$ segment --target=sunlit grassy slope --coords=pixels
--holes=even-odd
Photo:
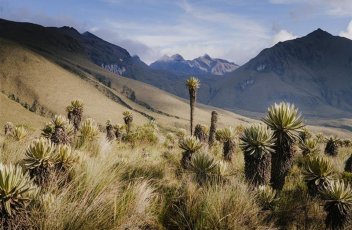
[[[0,93],[0,125],[2,125],[8,121],[12,122],[16,125],[26,125],[31,127],[32,128],[38,128],[43,126],[48,119],[31,112],[16,102],[10,99],[6,96],[4,94]]]
[[[91,84],[40,56],[30,51],[17,46],[12,43],[1,40],[0,52],[1,56],[1,62],[0,77],[1,89],[7,94],[13,94],[20,98],[20,100],[32,105],[35,100],[41,105],[53,113],[58,114],[64,114],[66,106],[75,98],[82,99],[85,105],[85,117],[93,117],[99,122],[104,122],[108,119],[118,120],[122,120],[122,111],[126,110],[125,106],[119,104],[108,98]],[[148,121],[145,117],[137,113],[135,113],[135,122],[142,123]]]
[[[115,123],[122,123],[122,111],[129,109],[134,110],[134,120],[137,124],[146,123],[151,116],[161,125],[167,127],[188,127],[189,109],[188,101],[175,96],[149,85],[141,82],[115,75],[98,67],[80,56],[68,58],[63,55],[56,59],[51,56],[43,55],[4,39],[0,39],[0,89],[7,95],[13,94],[20,99],[21,104],[26,103],[31,107],[36,100],[48,118],[53,114],[65,114],[65,108],[72,99],[83,99],[85,106],[84,117],[91,117],[103,125],[109,118]],[[220,109],[198,104],[195,114],[195,122],[209,125],[211,110],[217,110],[219,114],[219,127],[234,126],[256,122],[255,120]],[[20,105],[8,110],[7,104],[1,102],[2,124],[7,120],[13,121],[11,114],[15,114]],[[330,128],[313,127],[312,129],[330,134],[347,135],[346,131]],[[135,93],[135,100],[130,100],[122,91],[126,86]],[[95,80],[99,76],[111,82],[112,86],[108,87]],[[22,108],[16,113],[21,113]]]

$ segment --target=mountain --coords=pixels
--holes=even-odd
[[[44,27],[37,24],[13,22],[5,20],[0,20],[0,87],[1,95],[5,96],[1,103],[1,108],[11,105],[9,109],[2,109],[0,123],[14,116],[19,121],[25,121],[25,113],[21,112],[17,106],[12,106],[13,102],[42,116],[49,117],[55,114],[64,114],[66,105],[73,99],[79,98],[84,100],[86,106],[85,117],[92,117],[102,124],[108,119],[117,122],[121,122],[122,112],[127,109],[133,111],[136,123],[143,123],[154,118],[158,123],[168,127],[187,127],[189,116],[189,108],[188,101],[172,94],[187,98],[188,92],[184,85],[185,77],[174,75],[166,71],[152,69],[136,56],[132,56],[123,48],[105,41],[90,33],[80,33],[72,27]],[[287,89],[290,95],[308,95],[307,90],[298,91],[297,83],[312,84],[308,81],[297,81],[292,86],[277,69],[276,63],[271,70],[247,63],[225,77],[208,79],[201,79],[201,87],[197,97],[199,102],[196,111],[196,123],[208,124],[211,110],[216,109],[220,115],[219,126],[244,124],[254,120],[219,108],[218,106],[247,115],[249,111],[254,111],[253,117],[257,117],[257,111],[262,112],[266,110],[264,103],[281,100],[280,97],[270,101],[262,100],[264,96],[270,94],[271,87],[278,92],[280,88],[283,96]],[[346,116],[347,111],[320,102],[318,106],[304,107],[303,111],[307,114],[315,114],[321,118],[308,121],[319,126],[328,126],[351,130],[352,124],[352,119],[329,119],[337,114]],[[338,60],[339,52],[349,52],[344,43],[332,59]],[[338,66],[334,76],[339,77],[350,67],[342,69]],[[273,60],[269,54],[274,47],[264,51],[270,56],[269,60]],[[331,67],[326,62],[322,72]],[[332,134],[334,129],[323,128]],[[201,102],[217,106],[213,107],[201,104]],[[350,44],[351,40],[338,38]],[[256,86],[255,90],[251,90],[251,85]],[[321,84],[318,80],[314,80],[317,85]],[[318,38],[313,44],[321,42]],[[281,43],[276,46],[281,46],[287,43]],[[163,89],[173,94],[165,92],[159,89]],[[287,53],[286,49],[279,52]],[[304,50],[298,50],[302,55]],[[324,115],[329,118],[321,119]],[[291,62],[291,56],[287,61]],[[264,58],[259,60],[268,60]]]
[[[272,47],[264,50],[255,57],[232,73],[218,81],[213,88],[213,93],[210,97],[208,103],[233,110],[241,110],[255,112],[265,112],[269,105],[284,100],[295,104],[307,115],[322,117],[349,117],[352,113],[352,41],[346,38],[334,36],[320,29],[319,29],[303,37],[279,43]]]
[[[206,54],[200,57],[196,58],[192,60],[185,60],[180,54],[175,54],[170,57],[165,55],[160,59],[150,64],[150,67],[157,70],[163,70],[168,71],[176,75],[187,75],[185,76],[194,75],[198,76],[209,75],[223,75],[227,73],[232,72],[239,67],[238,65],[232,62],[225,60],[216,58],[212,58]]]
[[[84,118],[91,117],[104,126],[106,120],[111,119],[113,123],[123,122],[122,112],[126,110],[132,110],[135,124],[143,124],[152,119],[163,127],[170,128],[180,127],[187,128],[189,121],[189,102],[143,82],[132,79],[133,78],[146,80],[155,78],[167,87],[171,88],[176,85],[177,77],[172,77],[174,84],[169,83],[168,77],[161,74],[162,72],[155,71],[136,57],[131,56],[125,49],[109,43],[89,33],[80,33],[72,27],[46,27],[29,23],[22,23],[0,20],[0,126],[9,121],[41,128],[46,121],[55,114],[66,114],[65,107],[74,99],[82,99],[84,103]],[[210,121],[211,111],[215,109],[220,113],[219,125],[224,126],[228,123],[235,121],[239,124],[248,123],[251,119],[217,108],[198,104],[196,110],[197,122],[206,124]],[[116,72],[108,71],[104,65],[114,63],[131,76],[130,78],[122,76]],[[143,71],[149,74],[156,73],[160,75],[145,76]],[[185,88],[182,80],[182,88]]]

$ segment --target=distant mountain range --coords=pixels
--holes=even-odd
[[[179,55],[165,57],[149,66],[142,61],[136,56],[132,56],[123,48],[105,41],[89,32],[81,33],[71,27],[46,27],[29,23],[22,23],[0,20],[0,37],[24,45],[50,59],[65,68],[75,72],[87,71],[99,81],[108,86],[112,84],[111,78],[106,77],[106,70],[115,74],[117,78],[121,75],[152,85],[181,97],[188,98],[188,92],[184,84],[187,77],[191,74],[201,77],[201,85],[198,95],[199,102],[234,111],[261,113],[266,112],[267,107],[275,102],[286,101],[296,104],[305,115],[321,117],[352,117],[352,41],[346,38],[334,36],[320,29],[300,38],[279,43],[270,48],[265,49],[247,63],[239,67],[235,64],[219,59],[213,59],[207,55],[190,61],[185,60]],[[223,77],[215,76],[223,74]]]
[[[206,54],[200,57],[196,58],[192,60],[186,60],[179,54],[175,54],[170,57],[166,55],[157,61],[150,64],[150,67],[157,70],[164,70],[172,73],[176,75],[194,75],[198,76],[211,75],[216,75],[221,76],[227,73],[232,72],[238,68],[239,66],[236,64],[223,59],[213,58]]]

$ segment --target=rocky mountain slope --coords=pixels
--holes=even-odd
[[[206,54],[200,57],[196,58],[192,60],[185,60],[180,54],[175,54],[170,57],[166,55],[157,61],[150,64],[150,67],[157,70],[164,70],[172,73],[176,75],[187,75],[185,76],[194,75],[200,76],[209,75],[214,75],[221,76],[227,73],[232,72],[240,66],[232,62],[225,60],[216,58],[212,58]]]
[[[332,35],[320,29],[318,29],[304,37],[284,42],[281,42],[270,48],[264,50],[247,63],[239,68],[235,71],[219,81],[213,89],[213,93],[210,97],[208,103],[225,108],[234,109],[238,109],[255,112],[265,112],[268,105],[282,100],[294,103],[303,110],[304,114],[320,117],[324,117],[349,116],[352,112],[352,41],[348,39]]]

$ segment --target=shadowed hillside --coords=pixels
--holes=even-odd
[[[304,114],[316,117],[345,117],[351,116],[352,108],[352,41],[345,38],[334,36],[319,29],[304,37],[285,42],[281,42],[270,48],[264,50],[257,56],[231,74],[216,86],[216,91],[208,103],[231,109],[241,109],[246,111],[259,112],[265,112],[268,105],[274,102],[284,100],[294,103],[301,108]]]

